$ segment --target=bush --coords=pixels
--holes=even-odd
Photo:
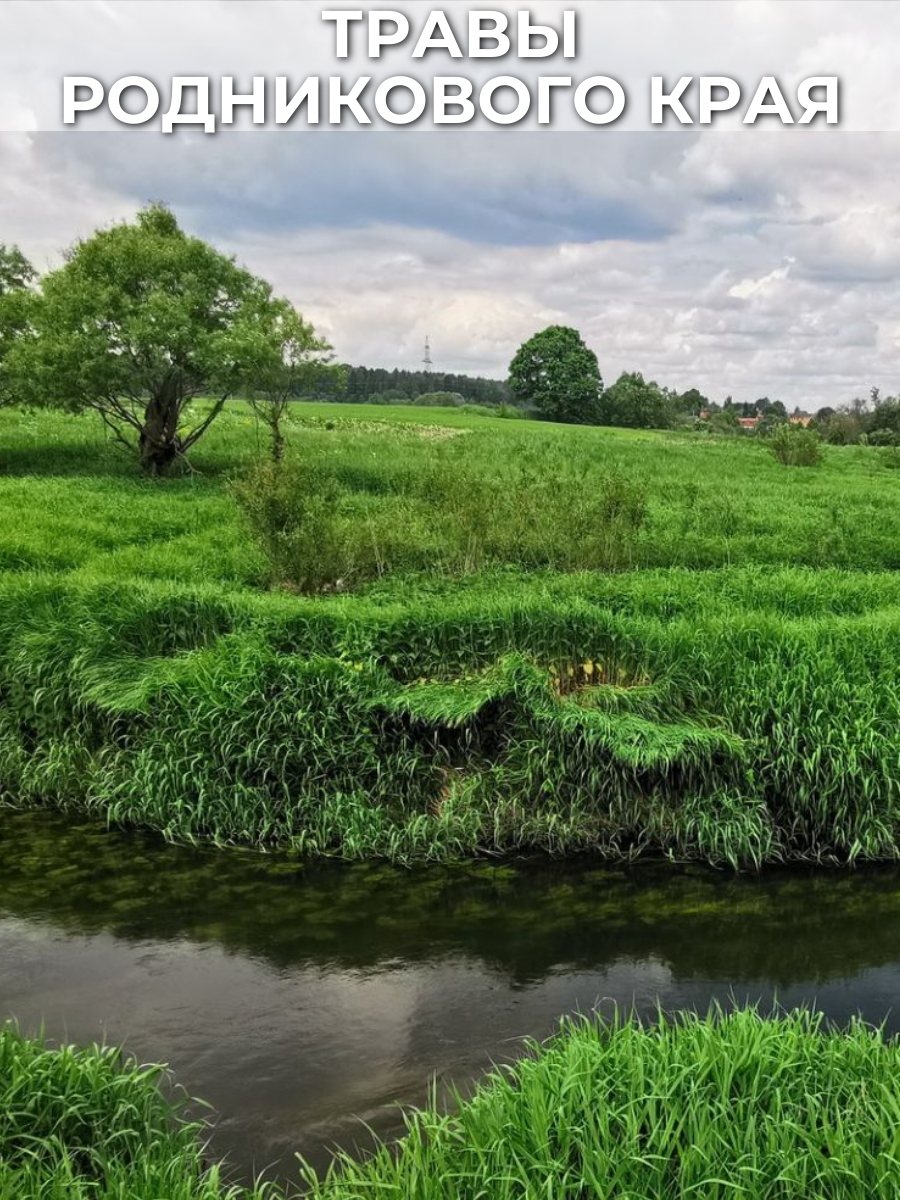
[[[437,391],[439,392],[425,393],[418,396],[411,402],[416,406],[435,407],[462,407],[465,403],[465,399],[460,393]]]
[[[601,394],[599,410],[601,424],[617,427],[665,429],[671,425],[670,403],[662,389],[654,382],[645,380],[639,372],[623,374]]]
[[[894,431],[886,428],[872,430],[872,432],[860,436],[865,439],[864,444],[875,447],[896,447],[900,446],[900,433]]]
[[[404,523],[400,513],[362,512],[352,496],[342,488],[335,473],[318,464],[293,460],[281,463],[267,462],[258,464],[232,486],[233,493],[268,564],[269,584],[308,593],[344,590],[381,575],[391,559],[400,558],[403,548],[395,541],[402,538]]]
[[[503,402],[495,409],[495,415],[500,418],[513,419],[525,419],[526,413],[523,408],[515,405]]]
[[[822,440],[814,430],[784,423],[777,426],[768,436],[767,440],[770,451],[777,461],[786,466],[815,466],[820,463],[822,455],[821,450]]]

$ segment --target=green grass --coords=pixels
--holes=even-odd
[[[819,1018],[798,1012],[773,1021],[747,1010],[725,1016],[664,1018],[646,1029],[628,1019],[608,1025],[594,1021],[565,1021],[561,1035],[504,1072],[496,1072],[457,1113],[448,1116],[435,1109],[410,1115],[408,1135],[395,1155],[388,1147],[362,1166],[344,1158],[328,1179],[312,1187],[314,1200],[568,1200],[578,1197],[616,1197],[625,1200],[789,1200],[893,1200],[900,1188],[900,1096],[898,1047],[857,1022],[844,1032],[828,1032]]]
[[[342,1154],[323,1178],[304,1170],[303,1181],[312,1200],[563,1200],[591,1196],[641,1200],[806,1200],[894,1200],[900,1186],[900,1047],[857,1020],[842,1032],[828,1028],[819,1016],[800,1011],[769,1019],[747,1011],[660,1019],[644,1027],[631,1018],[565,1020],[557,1037],[531,1048],[514,1066],[491,1073],[468,1099],[407,1114],[407,1137],[358,1164]],[[164,1077],[159,1068],[141,1068],[115,1052],[97,1048],[49,1050],[40,1040],[26,1041],[8,1027],[0,1030],[0,1198],[12,1200],[263,1200],[264,1193],[229,1187],[216,1167],[203,1167],[199,1126],[187,1122],[158,1089]]]
[[[560,502],[554,540],[561,554],[573,540],[570,512],[604,480],[615,474],[646,487],[649,513],[633,544],[630,567],[703,569],[751,563],[891,571],[900,566],[900,475],[882,453],[868,448],[827,448],[823,466],[806,469],[783,467],[754,439],[562,426],[468,415],[452,410],[298,403],[288,432],[293,455],[331,470],[360,518],[394,504],[409,559],[435,549],[427,529],[408,529],[406,511],[437,471],[491,483],[499,477],[514,484],[549,480],[552,492],[569,501],[569,510]],[[90,576],[159,578],[257,585],[265,574],[265,561],[253,546],[226,485],[266,446],[248,410],[237,403],[221,417],[191,458],[196,473],[160,483],[141,479],[132,464],[91,419],[0,409],[0,568],[67,570]],[[501,560],[522,567],[520,544],[501,549]],[[425,506],[423,524],[433,526],[439,514]]]
[[[228,1185],[218,1167],[206,1167],[202,1150],[203,1125],[185,1118],[184,1106],[161,1067],[142,1067],[117,1050],[102,1047],[50,1049],[41,1038],[25,1039],[13,1027],[0,1025],[0,1199],[5,1200],[262,1200],[276,1193],[261,1189],[248,1190]]]
[[[307,563],[324,558],[326,522],[335,561],[367,566],[353,594],[304,596],[267,588],[274,560],[258,547],[232,495],[259,456],[256,429],[246,408],[235,404],[197,451],[191,474],[165,481],[144,481],[91,421],[0,411],[0,801],[14,805],[48,803],[162,831],[168,838],[254,845],[288,844],[300,852],[415,859],[534,849],[629,856],[646,851],[739,865],[800,858],[896,858],[900,844],[900,694],[895,666],[900,645],[900,475],[871,450],[829,448],[819,468],[784,468],[754,440],[562,427],[441,410],[298,404],[289,432],[295,471],[312,470],[332,499],[289,545]],[[640,520],[602,524],[623,480],[638,492]]]

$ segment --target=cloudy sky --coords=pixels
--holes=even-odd
[[[711,397],[750,400],[766,394],[811,409],[900,384],[900,97],[895,80],[900,40],[900,6],[885,0],[621,0],[530,4],[534,19],[557,19],[563,6],[580,13],[577,62],[412,63],[403,46],[381,60],[337,64],[319,4],[304,0],[0,0],[0,241],[19,243],[41,269],[53,266],[71,241],[155,198],[170,203],[187,229],[210,239],[268,277],[329,335],[341,359],[370,365],[417,367],[427,332],[438,368],[502,376],[519,341],[550,322],[574,323],[596,351],[606,380],[629,368],[676,387],[698,386]],[[614,128],[580,128],[563,113],[552,129],[400,130],[196,132],[114,128],[101,113],[62,129],[62,76],[92,74],[107,84],[130,73],[155,79],[164,95],[172,75],[228,75],[250,87],[250,76],[286,74],[297,84],[308,75],[464,74],[476,80],[491,74],[608,74],[622,81],[630,98],[626,118]],[[763,74],[777,75],[787,90],[805,75],[838,74],[842,84],[839,128],[645,130],[650,75],[730,74],[751,92]],[[399,3],[416,25],[435,4]],[[471,6],[456,1],[443,6],[457,16]]]

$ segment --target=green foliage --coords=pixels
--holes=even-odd
[[[509,382],[518,403],[537,408],[548,420],[580,424],[598,424],[600,416],[599,403],[603,385],[596,356],[585,344],[577,330],[555,324],[536,334],[520,347],[509,366]]]
[[[458,407],[465,404],[465,399],[459,392],[437,391],[432,391],[416,396],[411,402],[417,405],[427,407]]]
[[[233,491],[269,564],[270,582],[303,591],[344,590],[386,574],[427,570],[454,575],[501,563],[564,569],[621,570],[633,565],[637,540],[647,518],[646,486],[617,472],[591,479],[574,477],[569,487],[559,488],[547,456],[523,450],[515,463],[502,463],[490,474],[471,460],[466,442],[452,441],[433,449],[428,463],[407,474],[397,471],[387,494],[371,497],[363,505],[337,465],[330,470],[320,458],[296,456],[280,466],[256,465],[234,484]]]
[[[343,1156],[324,1181],[307,1172],[311,1200],[538,1200],[570,1200],[576,1196],[632,1197],[644,1200],[815,1198],[819,1200],[891,1200],[900,1188],[895,1115],[900,1104],[900,1047],[855,1019],[845,1031],[827,1029],[821,1017],[801,1011],[766,1020],[753,1010],[659,1019],[645,1028],[632,1018],[565,1020],[559,1035],[506,1070],[496,1070],[469,1100],[457,1095],[458,1110],[448,1115],[436,1105],[408,1115],[408,1133],[396,1152],[387,1146],[362,1165]]]
[[[32,266],[17,247],[0,244],[0,404],[11,399],[9,376],[5,363],[9,350],[27,329],[34,303],[34,297],[28,288],[36,274]]]
[[[24,1039],[10,1026],[0,1026],[0,1199],[7,1200],[188,1200],[276,1200],[275,1191],[229,1187],[218,1168],[206,1168],[202,1147],[203,1126],[184,1119],[184,1101],[164,1098],[163,1090],[171,1092],[163,1068],[139,1066],[116,1050],[98,1047],[50,1049],[41,1039]]]
[[[11,292],[27,288],[37,276],[33,267],[18,247],[0,243],[0,297],[4,297]]]
[[[183,234],[169,210],[155,204],[140,212],[135,222],[114,225],[75,245],[63,266],[41,278],[39,295],[29,307],[27,325],[6,349],[3,366],[6,397],[30,405],[96,411],[119,441],[139,453],[143,468],[154,473],[165,471],[203,435],[229,395],[259,367],[261,325],[272,295],[268,286],[198,239]],[[208,391],[220,396],[219,402],[187,433],[182,424],[190,399]]]
[[[604,425],[632,428],[646,428],[665,429],[671,424],[671,409],[667,396],[655,382],[646,382],[640,373],[623,373],[600,397],[599,422]]]
[[[311,324],[305,321],[287,300],[265,297],[254,319],[242,321],[236,329],[234,351],[241,362],[251,406],[257,416],[270,432],[272,460],[279,462],[284,456],[285,436],[283,426],[290,404],[298,393],[311,391],[320,385],[324,376],[342,376],[342,368],[330,365],[331,345],[316,335]]]
[[[821,446],[822,440],[815,430],[783,423],[776,426],[767,437],[766,443],[773,457],[781,464],[787,466],[817,466],[821,462],[822,454]]]
[[[324,1176],[301,1164],[302,1181],[311,1200],[498,1200],[568,1200],[575,1195],[617,1195],[659,1200],[804,1197],[820,1200],[892,1200],[900,1188],[895,1115],[900,1104],[900,1046],[855,1018],[844,1031],[827,1027],[820,1015],[801,1010],[765,1018],[757,1010],[713,1011],[703,1018],[688,1013],[642,1025],[635,1017],[565,1018],[556,1036],[542,1044],[531,1042],[514,1066],[492,1071],[468,1097],[455,1093],[451,1110],[437,1100],[406,1115],[407,1134],[396,1146],[384,1145],[362,1163],[340,1153]],[[228,1187],[218,1167],[204,1166],[199,1127],[161,1094],[162,1069],[136,1066],[118,1052],[96,1048],[53,1050],[0,1028],[0,1198],[16,1200],[285,1200],[280,1189]]]
[[[710,400],[695,387],[680,394],[675,398],[674,408],[677,412],[697,417],[701,411],[708,410],[710,406]]]
[[[344,385],[340,395],[334,395],[332,399],[366,403],[413,402],[418,395],[431,392],[448,392],[462,396],[465,402],[490,406],[512,401],[512,394],[507,382],[481,377],[444,372],[439,370],[405,370],[348,365],[344,367],[345,374]],[[328,392],[316,391],[317,398],[331,398]]]
[[[890,765],[900,756],[900,693],[892,666],[900,650],[900,586],[894,576],[732,570],[553,577],[542,580],[475,576],[469,585],[387,585],[360,597],[298,597],[157,584],[65,582],[51,576],[7,577],[0,598],[0,800],[18,805],[48,802],[159,830],[171,838],[249,844],[281,843],[309,852],[413,859],[532,847],[559,853],[587,848],[617,858],[647,850],[738,864],[793,858],[885,858],[897,856],[900,792]]]
[[[348,506],[342,505],[342,494],[338,479],[320,464],[276,461],[257,464],[233,485],[233,492],[269,565],[269,581],[275,586],[288,586],[302,592],[345,589],[379,573],[377,545]]]
[[[8,804],[50,803],[160,830],[170,837],[250,844],[284,843],[319,852],[412,859],[539,847],[558,852],[589,847],[619,858],[646,850],[739,863],[800,857],[876,858],[896,855],[900,807],[893,765],[900,756],[900,700],[892,667],[900,650],[900,476],[872,449],[835,449],[815,472],[785,472],[758,441],[568,427],[424,410],[295,405],[286,473],[296,472],[300,493],[275,498],[302,519],[295,567],[278,567],[254,543],[225,483],[252,466],[254,420],[247,405],[229,405],[197,453],[198,473],[159,487],[136,476],[89,424],[52,412],[0,412],[0,795]],[[261,588],[270,582],[334,593],[339,578],[360,594],[300,596]]]

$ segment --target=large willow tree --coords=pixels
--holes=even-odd
[[[72,248],[63,266],[43,276],[28,298],[27,315],[5,352],[2,367],[2,396],[8,401],[98,413],[117,439],[136,453],[146,472],[161,475],[199,440],[237,389],[253,386],[262,340],[278,338],[272,307],[286,303],[273,298],[270,286],[206,243],[181,231],[173,214],[162,205],[150,205],[135,220],[98,231]],[[212,404],[191,423],[188,407],[197,396],[212,396]]]

